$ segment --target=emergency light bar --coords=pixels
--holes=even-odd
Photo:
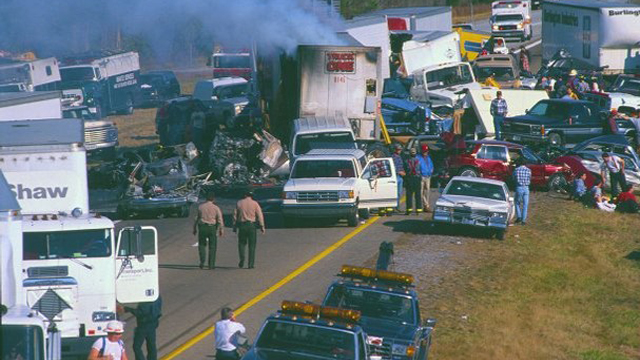
[[[414,281],[414,277],[410,274],[387,271],[347,265],[343,265],[339,276],[355,278],[367,279],[398,283],[407,286],[411,286]]]
[[[360,311],[355,310],[324,306],[294,301],[284,300],[281,305],[281,312],[284,314],[294,314],[318,318],[328,318],[337,320],[341,320],[349,322],[359,322],[361,315]]]

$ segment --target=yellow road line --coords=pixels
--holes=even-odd
[[[235,310],[235,314],[239,315],[247,310],[277,290],[291,281],[350,240],[365,229],[381,218],[378,216],[374,216],[341,239],[318,254],[301,266],[267,289]],[[214,332],[214,326],[211,326],[195,336],[165,356],[160,360],[169,360],[173,359],[202,340]]]

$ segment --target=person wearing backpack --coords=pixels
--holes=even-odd
[[[124,331],[122,322],[115,320],[108,322],[105,331],[108,335],[106,337],[102,337],[96,340],[92,346],[91,350],[88,357],[88,360],[129,360],[125,351],[124,343],[121,339]]]
[[[159,296],[154,302],[140,302],[136,308],[124,307],[124,311],[129,312],[136,317],[136,326],[134,334],[133,349],[136,360],[157,360],[156,330],[159,324],[159,319],[162,315],[162,298]],[[147,357],[143,354],[142,346],[146,341]]]

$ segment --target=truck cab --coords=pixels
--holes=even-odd
[[[412,73],[414,81],[411,87],[411,96],[413,100],[422,103],[429,103],[433,106],[449,106],[451,107],[462,106],[462,101],[465,89],[474,90],[483,88],[476,80],[469,62],[455,62],[442,64],[436,66],[419,69]]]
[[[367,341],[367,335],[358,323],[360,316],[358,311],[294,301],[283,301],[279,312],[267,317],[259,332],[253,345],[247,354],[243,355],[243,360],[277,360],[281,359],[320,360],[380,360],[380,357],[372,356]]]
[[[356,149],[327,149],[323,150],[313,150],[304,155],[298,157],[293,164],[290,177],[284,187],[282,209],[286,224],[293,224],[293,218],[346,218],[350,226],[358,226],[361,217],[366,218],[369,214],[370,210],[395,207],[397,202],[396,171],[391,158],[375,158],[368,161],[364,151]]]
[[[235,126],[235,118],[242,113],[245,107],[249,104],[250,84],[246,79],[239,77],[224,77],[222,78],[215,78],[211,80],[201,80],[196,83],[193,95],[193,98],[198,99],[204,102],[226,102],[232,104],[234,111],[233,116],[224,118],[224,122],[228,129]]]
[[[338,275],[343,278],[331,284],[322,305],[356,310],[361,313],[360,324],[368,335],[367,340],[371,346],[372,352],[384,359],[427,359],[432,341],[432,334],[436,323],[436,319],[428,319],[423,323],[421,317],[418,296],[413,287],[413,275],[344,265]]]
[[[294,119],[292,134],[289,147],[290,153],[290,158],[293,162],[297,157],[305,154],[312,150],[332,148],[337,149],[357,149],[356,137],[349,121],[346,117],[314,117]]]

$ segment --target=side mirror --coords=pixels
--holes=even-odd
[[[141,227],[138,225],[134,227],[134,231],[136,244],[136,248],[135,255],[138,260],[138,261],[142,262],[144,261],[144,257],[142,239],[142,231]]]
[[[433,328],[435,328],[437,321],[436,319],[432,318],[428,318],[424,323],[424,327]]]

